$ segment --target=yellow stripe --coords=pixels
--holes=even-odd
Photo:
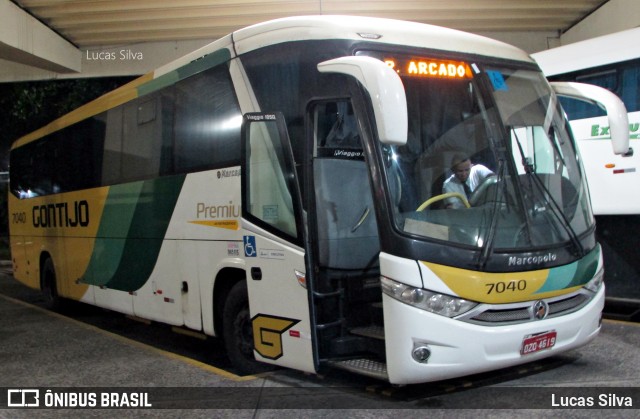
[[[65,297],[75,300],[82,300],[89,286],[75,281],[85,274],[93,252],[100,223],[110,187],[102,187],[93,189],[19,200],[12,194],[8,194],[10,212],[24,213],[29,221],[24,223],[11,225],[13,257],[18,268],[14,273],[14,278],[36,290],[40,288],[38,267],[41,252],[45,251],[52,255],[59,287]],[[82,200],[87,201],[89,210],[89,226],[73,228],[61,226],[45,228],[36,228],[31,221],[35,208],[52,204],[67,203],[69,212],[73,215],[74,203]],[[60,212],[55,212],[56,223],[60,222]]]
[[[202,225],[219,228],[234,230],[239,230],[239,224],[237,220],[230,219],[232,220],[200,220],[188,221],[192,224]]]
[[[640,327],[640,323],[628,321],[612,319],[603,319],[603,323],[607,323],[621,325],[627,326]]]
[[[568,293],[580,288],[580,286],[542,293],[536,293],[544,284],[549,274],[549,269],[520,272],[493,273],[473,271],[426,262],[421,262],[428,268],[458,296],[462,298],[479,302],[495,304],[509,303],[536,299],[547,298]]]
[[[136,79],[82,106],[59,118],[39,129],[18,139],[12,146],[12,150],[16,148],[38,139],[90,117],[127,102],[138,97],[137,88],[148,81],[153,79],[153,71]]]

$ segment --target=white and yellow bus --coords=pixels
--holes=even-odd
[[[11,246],[15,278],[42,291],[52,303],[68,298],[224,338],[232,362],[243,372],[257,371],[262,362],[314,373],[329,367],[342,368],[400,384],[433,381],[521,364],[581,346],[598,335],[603,305],[602,262],[585,178],[568,125],[554,92],[533,60],[521,50],[484,38],[434,26],[382,19],[328,16],[281,19],[239,30],[90,103],[15,142],[11,152],[10,214]],[[489,174],[470,192],[444,192],[444,183],[459,160],[483,166]],[[612,108],[618,105],[605,92],[588,93]],[[576,86],[559,85],[566,93],[580,95]],[[448,208],[449,201],[460,202],[462,208]]]

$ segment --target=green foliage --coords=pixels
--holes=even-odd
[[[78,107],[130,81],[132,77],[122,77],[118,78],[84,79],[57,81],[0,84],[0,172],[6,172],[9,168],[9,150],[12,143],[22,136],[43,126]],[[7,252],[6,241],[8,233],[6,200],[7,184],[1,181],[5,178],[0,178],[0,259],[5,259]]]
[[[31,82],[0,84],[0,157],[0,171],[6,171],[8,162],[8,150],[12,142],[24,135],[48,123],[107,92],[112,90],[131,80],[128,76],[119,78],[85,79],[39,82]]]

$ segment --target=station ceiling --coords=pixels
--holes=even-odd
[[[101,45],[123,45],[141,42],[201,39],[215,39],[242,27],[278,17],[318,14],[340,14],[385,17],[446,26],[471,32],[507,31],[557,31],[563,33],[605,3],[607,0],[418,0],[412,1],[390,0],[132,0],[11,0],[18,6],[78,48],[84,48]]]

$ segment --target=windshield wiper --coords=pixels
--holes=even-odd
[[[545,202],[553,208],[553,213],[560,222],[560,223],[565,230],[576,250],[579,257],[583,257],[585,255],[585,251],[578,237],[566,216],[555,199],[533,168],[529,166],[525,166],[525,172],[533,179],[533,183],[537,186],[540,191]]]
[[[494,245],[494,240],[497,228],[497,219],[499,199],[501,196],[501,192],[504,169],[505,164],[503,158],[498,161],[498,169],[497,178],[495,186],[496,189],[494,193],[492,211],[491,219],[488,232],[486,237],[486,241],[482,249],[478,263],[480,270],[483,270],[492,252]]]
[[[526,158],[521,144],[517,134],[514,129],[513,133],[518,146],[525,172],[530,179],[533,179],[533,184],[537,186],[546,205],[551,206],[554,214],[569,237],[576,250],[579,257],[583,257],[585,253],[584,248],[571,225],[564,212],[548,189],[544,184],[535,170],[533,162]]]

